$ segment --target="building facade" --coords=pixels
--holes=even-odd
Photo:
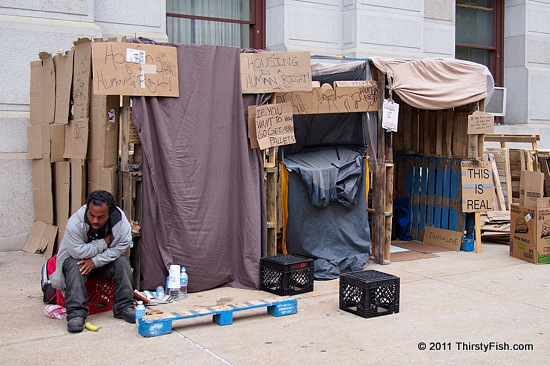
[[[240,42],[241,47],[266,48],[275,51],[290,51],[305,50],[317,55],[341,55],[358,58],[382,57],[401,58],[418,58],[431,57],[454,58],[457,53],[457,14],[458,2],[464,9],[475,10],[500,7],[502,31],[496,30],[493,39],[503,47],[472,46],[474,51],[482,49],[492,54],[492,66],[501,65],[502,78],[495,78],[507,91],[506,115],[502,125],[496,126],[496,133],[537,134],[541,136],[539,149],[550,150],[550,94],[550,24],[546,21],[550,16],[550,0],[496,0],[492,1],[408,0],[383,1],[377,0],[227,0],[222,10],[207,7],[209,0],[181,2],[194,5],[190,9],[178,7],[180,2],[166,0],[71,0],[3,0],[0,4],[0,39],[3,45],[0,67],[0,160],[0,203],[0,251],[23,249],[34,220],[31,162],[28,158],[26,129],[29,124],[29,104],[30,62],[37,60],[39,52],[56,53],[60,50],[68,50],[78,38],[143,37],[161,41],[174,41],[204,43],[217,42],[235,45]],[[212,21],[225,24],[216,31],[207,25]],[[178,26],[178,12],[185,12]],[[228,11],[230,2],[231,16],[224,16]],[[234,33],[230,41],[225,35]]]

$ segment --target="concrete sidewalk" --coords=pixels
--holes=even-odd
[[[89,316],[88,321],[101,328],[96,332],[67,333],[65,320],[51,319],[43,315],[42,294],[40,288],[40,269],[44,260],[41,255],[21,252],[0,252],[0,287],[2,291],[0,302],[0,363],[4,365],[97,365],[181,364],[198,365],[418,365],[447,364],[476,365],[538,365],[547,364],[550,352],[550,265],[535,265],[510,257],[508,245],[483,243],[481,253],[448,251],[437,253],[437,258],[393,263],[385,266],[369,263],[367,268],[397,275],[401,278],[400,313],[366,319],[338,309],[339,280],[315,281],[313,292],[297,295],[298,314],[274,317],[266,313],[265,308],[235,312],[233,325],[222,326],[212,323],[212,316],[174,321],[172,334],[146,338],[137,333],[135,325],[116,319],[108,312]],[[155,307],[165,312],[276,297],[268,292],[223,288],[188,295],[187,300]],[[528,350],[511,350],[519,346]]]

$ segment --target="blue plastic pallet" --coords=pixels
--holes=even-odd
[[[233,312],[263,307],[267,307],[267,312],[272,315],[278,317],[297,313],[297,300],[293,298],[282,300],[279,298],[273,298],[269,299],[256,300],[235,304],[229,304],[221,306],[216,306],[194,310],[166,313],[154,315],[147,315],[138,320],[138,331],[142,336],[151,337],[172,333],[172,320],[187,319],[202,316],[213,315],[213,321],[221,326],[228,325],[233,323]]]

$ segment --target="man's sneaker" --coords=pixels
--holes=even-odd
[[[68,320],[67,327],[68,325],[68,331],[73,333],[80,332],[83,330],[85,323],[85,318],[83,317],[78,316]]]
[[[118,319],[124,319],[126,322],[131,323],[135,323],[135,309],[132,307],[128,307],[117,313],[114,313],[114,317]]]

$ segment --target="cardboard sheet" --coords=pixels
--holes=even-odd
[[[345,113],[377,111],[379,107],[377,82],[373,81],[353,81],[349,82],[341,81],[334,81],[334,89],[330,84],[326,83],[314,88],[310,91],[299,91],[280,93],[275,93],[275,99],[276,103],[291,103],[293,106],[293,114],[314,114],[337,113]]]
[[[240,58],[241,84],[243,94],[258,93],[267,93],[281,91],[310,91],[312,79],[311,69],[310,52],[257,52],[255,53],[241,53]]]
[[[175,47],[121,42],[93,42],[92,47],[92,56],[94,93],[102,95],[158,96],[179,97],[179,92],[177,54]]]

